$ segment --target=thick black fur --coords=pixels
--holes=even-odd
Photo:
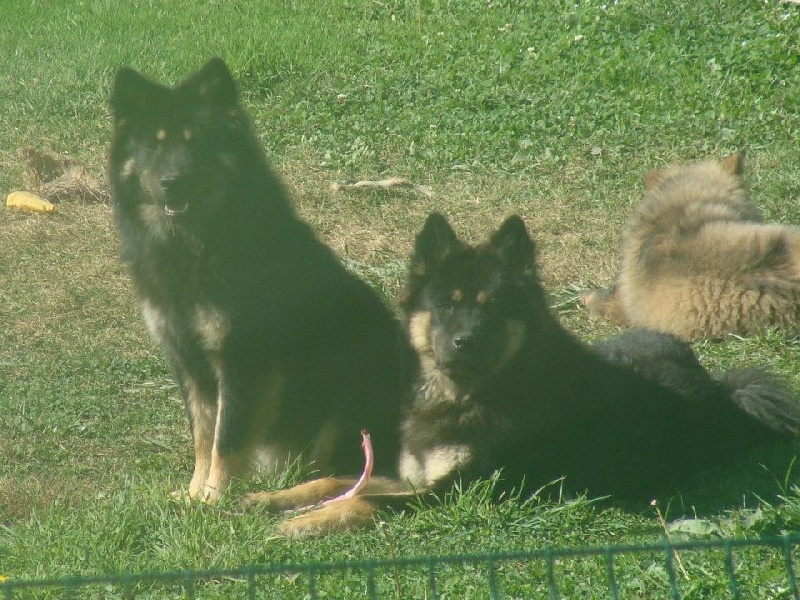
[[[163,347],[185,400],[195,441],[196,467],[189,494],[215,501],[233,477],[243,476],[254,447],[266,442],[277,467],[285,457],[304,451],[321,469],[355,473],[362,463],[359,430],[368,428],[375,440],[378,470],[393,471],[392,457],[398,455],[398,426],[411,363],[400,325],[372,290],[349,272],[292,209],[286,190],[270,167],[239,99],[234,81],[222,60],[214,59],[173,89],[151,81],[127,67],[118,71],[111,98],[115,126],[108,171],[113,193],[114,214],[122,242],[122,256],[128,267],[150,331]]]
[[[411,342],[421,358],[421,373],[416,400],[403,426],[404,448],[399,477],[410,480],[418,489],[445,489],[456,478],[486,477],[501,467],[508,486],[540,486],[564,476],[567,489],[639,502],[681,489],[717,467],[761,445],[795,438],[800,430],[800,405],[792,393],[772,376],[760,370],[736,371],[714,379],[700,364],[688,345],[669,335],[637,329],[589,347],[564,330],[550,312],[537,272],[534,245],[521,219],[512,216],[481,246],[462,244],[441,214],[432,214],[415,242],[408,283],[400,301]]]

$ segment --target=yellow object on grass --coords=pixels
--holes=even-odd
[[[30,211],[39,212],[52,213],[56,211],[56,205],[30,192],[18,191],[14,191],[9,194],[6,200],[6,206]]]

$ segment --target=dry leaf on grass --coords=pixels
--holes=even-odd
[[[395,188],[409,188],[429,198],[432,194],[430,188],[415,183],[407,179],[398,177],[391,177],[379,180],[350,180],[343,182],[335,182],[330,185],[331,191],[339,191],[353,189],[382,189],[387,190]]]
[[[76,163],[70,158],[52,153],[39,151],[32,148],[25,148],[22,152],[26,167],[29,188],[33,190],[44,199],[52,201],[77,200],[84,202],[106,202],[110,196],[108,188],[104,183],[92,176],[84,166]]]

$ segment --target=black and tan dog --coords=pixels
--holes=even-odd
[[[741,177],[742,156],[735,154],[720,161],[706,161],[671,167],[663,171],[650,171],[644,176],[645,192],[642,200],[628,220],[622,245],[620,267],[614,286],[607,290],[592,290],[583,295],[583,301],[593,316],[610,318],[619,322],[672,333],[684,339],[719,338],[729,334],[749,335],[773,327],[796,331],[800,323],[800,227],[763,222],[759,209],[751,202]]]
[[[408,280],[400,301],[409,339],[421,362],[414,403],[402,423],[402,448],[395,481],[378,480],[360,495],[326,505],[283,523],[282,531],[291,534],[316,533],[370,524],[377,509],[404,502],[416,492],[447,490],[455,480],[472,481],[502,469],[503,485],[537,487],[562,477],[570,490],[614,497],[644,506],[657,494],[674,492],[712,469],[761,445],[795,437],[800,429],[800,405],[791,393],[759,369],[733,372],[714,378],[702,367],[687,344],[670,335],[638,329],[589,347],[564,330],[550,312],[537,272],[534,245],[521,219],[512,216],[479,247],[461,243],[443,217],[434,213],[416,239]],[[352,482],[345,479],[323,479],[280,492],[252,494],[244,499],[245,504],[262,503],[275,510],[310,504],[345,489]]]
[[[397,426],[411,377],[404,374],[414,363],[398,322],[368,286],[349,273],[294,212],[283,186],[271,169],[241,105],[229,70],[216,58],[173,89],[153,82],[127,67],[118,71],[111,99],[115,128],[108,169],[113,193],[114,214],[121,238],[123,259],[127,263],[149,331],[163,347],[184,398],[194,440],[195,466],[188,494],[214,502],[233,479],[246,474],[254,450],[263,444],[268,463],[278,468],[300,453],[322,470],[353,473],[362,464],[357,439],[362,427],[374,432],[379,469],[394,471],[393,461],[382,464],[386,457],[397,456],[399,444]]]

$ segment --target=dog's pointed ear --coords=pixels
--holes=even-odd
[[[719,162],[722,169],[731,175],[737,176],[742,174],[744,170],[744,158],[743,153],[738,152],[724,158]]]
[[[115,120],[119,121],[137,115],[142,114],[149,110],[157,96],[165,92],[165,88],[159,84],[151,81],[130,67],[119,68],[115,78],[110,99],[110,104]]]
[[[444,216],[435,212],[429,215],[422,229],[416,238],[411,258],[411,275],[419,277],[423,276],[442,261],[445,257],[463,246]]]
[[[239,98],[236,84],[228,68],[221,58],[215,57],[208,61],[201,69],[180,85],[180,88],[193,94],[210,103],[225,107],[234,106]]]
[[[499,258],[514,270],[529,272],[532,268],[535,272],[535,264],[536,256],[535,245],[528,232],[524,222],[521,217],[514,215],[507,219],[491,236],[489,240],[489,246]]]

